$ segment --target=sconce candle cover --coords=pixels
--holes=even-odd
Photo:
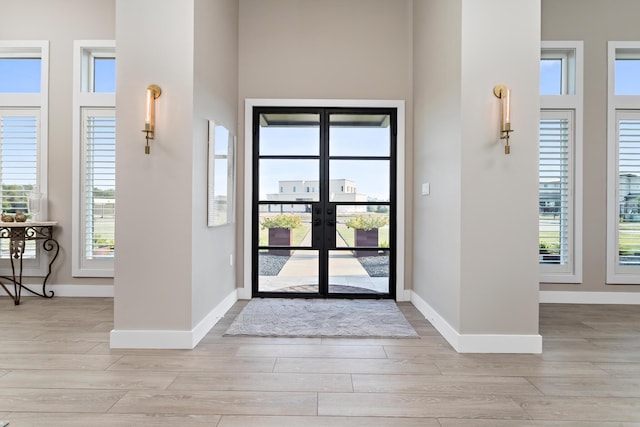
[[[159,86],[152,84],[147,87],[146,94],[146,105],[145,126],[143,132],[147,133],[145,137],[146,141],[145,152],[148,155],[150,151],[149,144],[149,140],[154,139],[155,123],[155,101],[161,94],[161,90]]]
[[[510,148],[509,144],[510,132],[514,131],[511,127],[510,108],[510,89],[504,85],[496,85],[493,90],[495,96],[501,100],[501,109],[500,132],[501,134],[500,139],[505,139],[505,154],[510,154]]]

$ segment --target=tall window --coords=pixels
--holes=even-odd
[[[112,277],[115,248],[115,207],[116,199],[115,176],[116,127],[115,116],[115,43],[111,41],[76,41],[74,45],[74,107],[75,111],[74,124],[74,191],[73,198],[74,208],[73,231],[74,240],[73,251],[73,275],[88,277]]]
[[[609,42],[608,115],[608,194],[607,261],[607,284],[640,284],[640,82],[640,42]]]
[[[39,215],[41,219],[47,219],[47,205],[46,201],[47,185],[46,159],[47,155],[48,79],[48,41],[0,41],[0,201],[3,213],[14,214],[20,211],[28,214],[27,195],[31,190],[45,193],[44,201]],[[25,251],[24,275],[38,276],[46,274],[45,254],[39,252],[33,242],[28,242]],[[0,274],[10,274],[8,243],[6,239],[0,239]]]
[[[582,42],[542,42],[540,73],[541,114],[539,133],[539,245],[540,281],[558,283],[579,283],[582,279],[582,237],[580,231],[582,227],[582,169]]]

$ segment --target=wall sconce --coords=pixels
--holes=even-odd
[[[501,99],[501,109],[500,132],[501,134],[500,139],[504,139],[506,143],[505,148],[505,154],[510,154],[510,148],[509,144],[510,132],[512,132],[510,117],[510,89],[505,85],[501,84],[495,86],[493,90],[495,96]]]
[[[152,84],[147,87],[146,92],[146,107],[145,126],[143,132],[146,132],[145,140],[146,138],[145,154],[150,154],[149,140],[154,139],[155,119],[155,101],[161,94],[161,89],[158,85]]]

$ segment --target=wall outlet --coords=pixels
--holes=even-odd
[[[423,183],[422,186],[422,195],[429,195],[430,193],[430,183]]]
[[[230,266],[233,266],[233,254],[229,254],[229,262]]]

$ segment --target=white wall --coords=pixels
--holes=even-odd
[[[50,284],[61,285],[113,285],[113,278],[73,278],[71,265],[72,257],[71,247],[72,243],[72,134],[73,112],[72,108],[73,40],[115,40],[115,0],[60,0],[56,1],[36,0],[1,0],[0,5],[0,40],[46,40],[50,42],[49,82],[48,189],[47,200],[50,220],[58,221],[59,225],[55,232],[60,245],[61,252],[53,267],[53,276],[48,280]]]
[[[415,123],[415,190],[424,182],[431,182],[431,196],[417,196],[414,210],[415,230],[414,291],[452,335],[448,337],[460,351],[537,351],[540,343],[538,331],[537,198],[537,135],[539,111],[538,80],[540,4],[534,0],[463,0],[459,1],[415,0],[414,5],[415,45],[414,49]],[[512,115],[514,129],[511,154],[506,156],[498,134],[499,101],[493,94],[493,87],[501,82],[512,88]],[[523,337],[525,344],[510,346],[509,342],[514,336]]]

